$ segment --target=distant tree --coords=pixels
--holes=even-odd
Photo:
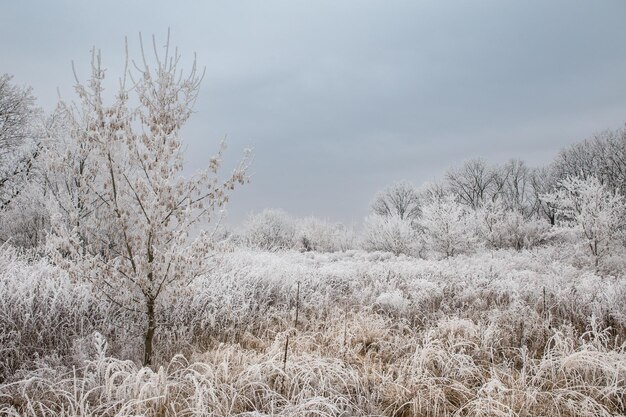
[[[624,234],[626,230],[626,199],[607,185],[602,183],[594,177],[583,178],[571,177],[558,182],[556,191],[542,197],[545,201],[550,203],[555,209],[557,222],[574,228],[578,230],[597,268],[604,257],[611,253],[613,249],[623,244]]]
[[[419,187],[418,192],[419,198],[422,206],[444,198],[447,195],[446,184],[442,182],[426,182]]]
[[[17,86],[12,83],[12,76],[3,73],[0,77],[0,211],[6,209],[13,199],[17,197],[30,179],[34,170],[34,162],[40,151],[38,144],[40,133],[36,125],[40,111],[35,105],[35,100],[31,88]]]
[[[556,158],[553,165],[554,173],[558,179],[562,180],[572,177],[579,177],[584,179],[594,177],[602,183],[613,189],[618,190],[622,195],[626,195],[626,127],[616,130],[608,130],[601,133],[592,138],[563,149]]]
[[[0,76],[0,158],[4,158],[20,147],[28,140],[32,138],[32,124],[34,119],[38,112],[35,106],[35,99],[32,93],[32,89],[28,87],[21,87],[17,86],[12,83],[12,76],[4,74]]]
[[[18,86],[12,83],[12,77],[5,74],[0,76],[0,242],[9,242],[14,246],[34,248],[42,242],[48,223],[48,218],[43,199],[43,191],[41,187],[41,167],[39,162],[42,152],[42,140],[48,123],[45,123],[40,110],[36,107],[31,88]]]
[[[477,226],[473,211],[465,205],[458,202],[453,195],[448,195],[441,199],[435,200],[429,204],[425,205],[422,210],[422,216],[419,222],[427,249],[443,254],[446,258],[462,253],[468,253],[473,251],[478,242],[477,235]]]
[[[386,216],[386,215],[371,214],[365,220],[362,245],[365,250],[390,252],[396,255],[402,254],[416,256],[421,256],[422,245],[419,234],[416,229],[415,225],[406,219],[402,219],[397,215]]]
[[[529,218],[533,215],[535,204],[535,196],[533,192],[532,185],[531,169],[521,160],[512,159],[503,165],[494,169],[494,195],[489,199],[493,202],[497,199],[509,209],[521,213],[524,217]]]
[[[497,249],[508,248],[519,250],[532,247],[542,243],[547,240],[550,228],[550,224],[543,218],[531,217],[526,216],[516,209],[510,208],[506,202],[499,198],[494,201],[486,203],[484,206],[477,210],[477,216],[479,223],[479,232],[481,237],[488,247]]]
[[[545,218],[553,227],[556,222],[556,213],[555,208],[551,202],[544,199],[543,196],[552,193],[556,188],[558,179],[554,173],[553,165],[549,165],[551,166],[535,168],[530,172],[530,185],[532,190],[534,206],[533,211],[534,215],[540,218]]]
[[[306,251],[329,252],[342,251],[353,247],[353,237],[350,230],[341,224],[336,224],[321,220],[314,217],[309,217],[302,219],[296,219],[295,226],[297,238],[302,250]]]
[[[419,218],[421,211],[421,204],[419,194],[415,187],[408,182],[404,181],[393,184],[377,194],[370,207],[370,211],[374,214],[382,216],[396,216],[402,220],[415,220]]]
[[[483,159],[474,159],[466,162],[459,169],[452,169],[447,172],[446,176],[447,190],[454,196],[456,200],[468,206],[473,209],[476,209],[494,197],[496,184],[493,169],[487,165]]]
[[[250,246],[265,250],[272,251],[290,249],[296,247],[296,230],[294,221],[287,213],[282,210],[272,209],[265,209],[262,212],[249,216],[243,227],[243,240]]]
[[[201,223],[209,221],[214,211],[228,201],[229,192],[238,184],[246,182],[246,159],[226,179],[220,180],[217,175],[221,163],[222,147],[217,156],[209,160],[207,169],[188,179],[182,176],[183,158],[180,130],[190,116],[199,89],[201,77],[197,72],[195,62],[187,76],[182,75],[179,53],[169,50],[169,35],[164,54],[160,56],[154,43],[156,65],[151,66],[142,51],[141,62],[123,74],[118,91],[110,104],[105,104],[104,85],[105,72],[101,65],[100,52],[92,54],[91,77],[84,84],[77,79],[75,90],[79,99],[76,105],[62,103],[69,125],[68,147],[65,152],[51,153],[50,168],[72,174],[68,177],[60,176],[56,191],[57,210],[53,217],[53,235],[49,241],[55,261],[69,271],[71,277],[90,280],[102,297],[137,315],[144,328],[144,365],[150,365],[153,360],[153,340],[159,324],[159,310],[164,304],[163,300],[184,288],[193,279],[207,272],[209,256],[211,252],[211,236],[205,232],[196,233]]]
[[[0,212],[6,210],[17,197],[21,194],[23,190],[34,177],[36,169],[36,161],[40,154],[41,149],[39,144],[30,149],[25,149],[18,155],[13,155],[13,158],[7,157],[2,162],[2,172],[0,175]]]
[[[0,211],[0,243],[8,242],[13,246],[30,249],[38,249],[45,242],[45,238],[49,228],[49,220],[48,209],[45,203],[46,198],[44,189],[39,181],[39,173],[31,172],[19,185],[11,196],[10,200],[6,200]]]

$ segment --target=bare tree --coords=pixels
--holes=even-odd
[[[590,139],[583,141],[561,151],[554,162],[554,173],[560,181],[570,177],[588,178],[593,177],[612,189],[618,190],[621,194],[626,195],[626,127],[616,130],[607,130]]]
[[[492,202],[496,197],[507,209],[517,211],[527,218],[531,217],[533,214],[535,196],[532,189],[531,178],[531,171],[525,163],[520,160],[512,159],[502,166],[493,170],[493,174],[494,188]]]
[[[416,220],[421,215],[421,204],[419,194],[417,190],[413,185],[406,181],[401,181],[390,186],[381,192],[377,194],[370,207],[371,212],[380,216],[396,216],[401,220]]]
[[[530,174],[530,183],[533,195],[534,207],[533,211],[536,216],[547,219],[551,225],[555,225],[556,219],[556,213],[554,205],[550,202],[542,198],[543,195],[551,193],[554,191],[557,185],[557,180],[552,166],[533,169]]]
[[[64,104],[70,125],[69,149],[53,162],[56,166],[73,164],[72,171],[77,187],[59,187],[59,192],[71,193],[77,188],[79,193],[63,200],[65,206],[59,209],[53,223],[54,237],[50,239],[54,259],[74,277],[91,281],[102,297],[136,315],[144,327],[144,365],[150,365],[153,360],[153,340],[159,324],[159,309],[163,307],[164,300],[183,290],[190,281],[207,272],[211,243],[210,233],[202,232],[196,237],[191,236],[192,231],[211,219],[213,211],[227,203],[229,193],[237,185],[247,181],[247,158],[225,179],[218,178],[223,146],[216,157],[209,159],[208,168],[189,179],[182,177],[183,159],[180,130],[191,114],[202,78],[194,65],[185,77],[180,67],[180,55],[169,48],[169,34],[164,53],[160,55],[153,37],[155,65],[149,63],[141,43],[141,61],[123,74],[117,94],[111,104],[105,104],[104,75],[99,51],[92,54],[91,77],[84,84],[77,79],[75,88],[80,101],[74,106]]]
[[[446,188],[446,184],[442,182],[426,182],[419,187],[418,192],[420,201],[423,206],[438,201],[445,199],[448,194]]]
[[[493,170],[489,167],[483,159],[475,159],[465,162],[461,168],[449,170],[446,176],[446,180],[448,188],[452,195],[461,202],[473,209],[477,209],[494,196],[494,192],[495,182]]]

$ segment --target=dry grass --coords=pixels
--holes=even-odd
[[[161,307],[157,365],[153,370],[137,366],[141,353],[136,342],[134,319],[95,299],[87,285],[75,285],[43,261],[28,260],[5,248],[0,255],[0,330],[3,353],[0,392],[0,414],[17,416],[134,415],[161,416],[358,416],[611,416],[625,413],[626,389],[626,305],[626,278],[602,277],[574,267],[555,250],[547,248],[539,252],[493,252],[436,262],[358,252],[334,255],[288,253],[276,254],[236,250],[223,256],[213,275],[197,281],[186,293],[170,299]],[[294,328],[297,282],[300,286],[298,327]],[[286,336],[290,337],[285,361]]]

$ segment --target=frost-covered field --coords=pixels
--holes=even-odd
[[[171,416],[175,415],[394,416],[497,415],[541,416],[606,416],[624,414],[626,397],[626,277],[598,276],[589,269],[573,267],[560,247],[548,247],[525,251],[489,251],[437,261],[357,251],[333,254],[287,252],[275,253],[237,249],[219,255],[211,275],[195,281],[185,291],[163,298],[158,310],[159,321],[153,370],[141,367],[141,316],[95,299],[87,284],[70,282],[66,275],[42,260],[30,260],[5,246],[0,252],[0,415],[130,415]]]
[[[389,147],[364,146],[378,154],[359,169],[350,168],[351,152],[304,139],[307,147],[279,145],[280,128],[262,151],[278,177],[266,176],[253,196],[255,208],[268,198],[303,210],[295,214],[267,207],[231,230],[223,223],[232,193],[252,180],[250,149],[226,158],[224,141],[202,167],[188,165],[208,149],[185,151],[194,138],[184,127],[204,93],[202,64],[194,59],[186,69],[168,31],[164,45],[153,36],[150,48],[140,35],[137,49],[124,42],[127,66],[111,80],[99,49],[93,48],[87,70],[74,66],[74,98],[61,99],[51,114],[36,107],[31,88],[15,85],[10,74],[0,74],[0,416],[395,416],[626,416],[626,127],[603,132],[564,149],[547,165],[534,167],[517,158],[495,164],[478,157],[451,168],[434,183],[397,182],[376,193],[361,224],[353,223],[365,209],[349,206],[380,180],[403,173],[417,180],[441,171],[447,155],[480,154],[479,137],[475,128],[490,123],[456,123],[452,133],[439,132],[440,124],[427,135],[385,129],[325,125],[323,130],[355,133],[371,140],[403,138]],[[520,124],[504,116],[507,137],[533,139],[510,148],[538,158],[583,126],[563,130],[561,139],[533,148],[547,134],[526,129],[532,118]],[[299,217],[316,206],[334,217],[349,213],[350,226],[315,217]],[[450,154],[436,152],[429,146],[432,134],[461,145]],[[362,189],[330,210],[342,183]],[[271,114],[251,131],[263,135],[272,124]],[[503,155],[490,145],[485,155]],[[394,68],[385,64],[377,77]]]

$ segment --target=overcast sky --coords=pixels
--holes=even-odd
[[[190,168],[201,168],[226,134],[228,138],[228,163],[232,164],[247,146],[254,149],[253,182],[236,193],[229,208],[231,223],[238,223],[247,213],[276,206],[298,216],[314,215],[334,221],[360,222],[376,190],[403,178],[418,184],[437,179],[451,166],[478,155],[497,164],[515,156],[533,165],[541,165],[552,159],[559,149],[607,128],[620,128],[626,119],[626,0],[364,1],[277,0],[237,1],[4,1],[0,15],[0,72],[12,73],[18,83],[32,85],[41,106],[51,110],[57,99],[57,87],[65,99],[73,97],[71,60],[86,78],[92,45],[101,49],[107,73],[116,81],[123,61],[124,36],[128,36],[132,55],[137,57],[137,34],[156,35],[161,45],[170,26],[173,44],[178,45],[185,62],[191,62],[194,53],[206,72],[195,114],[184,131]]]

